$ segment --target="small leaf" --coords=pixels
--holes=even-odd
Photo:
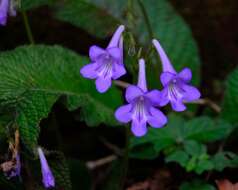
[[[178,162],[181,166],[185,167],[189,159],[189,155],[185,152],[181,150],[180,150],[173,152],[173,153],[166,157],[166,162],[174,162],[172,161]]]

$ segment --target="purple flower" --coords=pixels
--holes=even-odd
[[[111,80],[113,79],[117,79],[126,73],[126,71],[123,62],[123,43],[122,32],[124,31],[125,27],[122,25],[118,27],[118,28],[114,34],[109,44],[106,49],[103,49],[99,47],[94,45],[90,47],[89,54],[91,61],[91,63],[81,68],[80,72],[83,77],[91,79],[96,79],[96,86],[97,90],[101,93],[103,93],[107,91],[111,85]]]
[[[9,0],[0,0],[0,25],[6,26],[4,25],[6,25],[8,12],[9,6]]]
[[[161,111],[154,107],[159,105],[159,101],[158,97],[160,96],[160,92],[157,90],[148,91],[147,88],[145,72],[145,63],[143,59],[139,59],[139,69],[138,82],[137,86],[131,85],[126,89],[126,99],[129,104],[120,107],[115,111],[115,116],[120,122],[125,123],[132,121],[131,130],[134,135],[139,137],[145,135],[147,131],[147,122],[152,127],[157,128],[161,127],[167,123],[167,119],[165,115]]]
[[[41,164],[42,177],[43,177],[42,181],[45,187],[46,188],[50,188],[55,186],[55,180],[53,175],[50,169],[44,154],[41,148],[39,146],[38,151],[38,152]]]
[[[1,25],[5,26],[7,22],[7,18],[8,14],[11,16],[16,16],[16,4],[15,0],[0,0],[0,25]]]
[[[157,51],[160,56],[162,64],[163,72],[160,77],[161,82],[164,88],[161,92],[160,102],[160,106],[164,106],[170,102],[173,109],[173,110],[178,111],[183,111],[187,108],[186,107],[183,102],[183,101],[190,102],[199,99],[201,95],[197,88],[187,84],[191,81],[192,75],[192,71],[188,68],[184,68],[181,72],[177,73],[170,62],[170,61],[167,56],[163,49],[159,43],[155,38],[153,41],[152,41]]]

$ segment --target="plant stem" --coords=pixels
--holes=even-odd
[[[130,132],[127,125],[126,127],[125,125],[125,147],[123,161],[123,169],[122,167],[123,172],[122,170],[121,181],[120,188],[118,189],[124,190],[124,187],[127,175],[129,162],[129,144],[130,136]]]
[[[22,11],[23,22],[24,22],[25,27],[28,39],[31,45],[32,44],[33,45],[34,43],[35,45],[35,43],[32,32],[30,26],[29,22],[28,17],[25,11]]]

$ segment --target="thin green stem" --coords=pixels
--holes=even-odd
[[[124,188],[127,176],[128,169],[129,163],[129,146],[130,136],[130,132],[127,125],[126,127],[125,125],[125,147],[123,159],[123,166],[122,170],[123,169],[121,177],[121,181],[120,188],[122,190],[124,190]]]
[[[25,27],[28,39],[31,44],[35,44],[35,43],[32,32],[30,26],[29,22],[28,17],[25,11],[22,11],[23,22],[24,22]]]

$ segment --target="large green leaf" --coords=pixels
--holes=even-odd
[[[52,106],[58,98],[59,96],[64,95],[69,98],[69,109],[81,108],[81,115],[88,125],[95,126],[101,123],[104,123],[108,125],[116,125],[117,123],[114,118],[113,113],[116,108],[122,104],[122,97],[120,91],[113,87],[106,94],[101,94],[96,91],[95,88],[94,82],[83,78],[80,76],[79,71],[83,65],[88,63],[88,59],[81,57],[69,50],[56,46],[24,46],[8,52],[0,53],[0,106],[12,106],[17,112],[17,121],[20,129],[21,137],[24,143],[30,147],[36,145],[39,131],[39,121],[47,116]]]
[[[52,4],[53,3],[57,1],[55,0],[21,0],[20,8],[23,10],[28,10],[34,8],[36,8],[40,6]]]
[[[234,127],[221,120],[214,121],[207,117],[199,117],[188,121],[180,117],[171,114],[169,117],[169,121],[167,126],[161,129],[150,128],[148,132],[144,137],[140,138],[132,137],[130,145],[133,151],[136,147],[144,145],[150,144],[154,149],[157,154],[164,149],[168,150],[175,147],[179,148],[182,144],[186,144],[187,140],[194,140],[198,142],[203,143],[215,141],[223,138],[230,134],[233,128]],[[137,157],[134,151],[132,157]],[[141,152],[138,158],[142,158]],[[145,152],[145,158],[147,155]]]
[[[225,119],[233,123],[238,123],[238,119],[237,115],[238,111],[238,67],[235,71],[230,74],[227,80],[225,93],[223,105],[222,116]]]
[[[56,16],[56,18],[60,19],[60,20],[69,22],[74,25],[85,29],[93,35],[95,35],[102,38],[107,36],[110,33],[108,32],[112,33],[115,28],[115,27],[119,22],[118,20],[112,17],[104,10],[100,9],[91,3],[86,2],[83,0],[69,0],[62,4],[57,7]],[[97,19],[96,21],[94,20]]]

